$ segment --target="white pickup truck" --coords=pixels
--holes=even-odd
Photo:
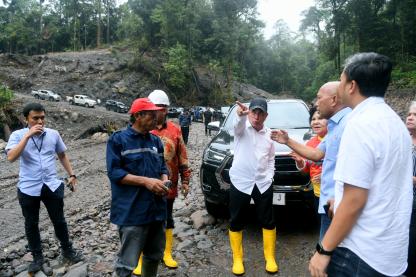
[[[60,101],[61,99],[61,97],[57,94],[49,90],[32,90],[31,95],[38,99],[53,101]]]
[[[92,99],[85,95],[74,95],[74,97],[67,97],[67,102],[68,100],[70,104],[75,105],[79,105],[87,107],[94,108],[97,103],[96,101]]]

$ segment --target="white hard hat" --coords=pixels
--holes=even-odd
[[[151,92],[148,97],[152,103],[153,102],[156,105],[164,105],[169,106],[170,104],[169,98],[165,92],[161,90],[155,90]]]

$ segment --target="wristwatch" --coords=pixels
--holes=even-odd
[[[69,176],[70,178],[73,177],[75,179],[77,179],[76,175],[73,174]]]
[[[322,242],[318,242],[316,246],[316,250],[319,254],[328,256],[332,256],[332,255],[334,251],[328,251],[324,249],[321,243]]]

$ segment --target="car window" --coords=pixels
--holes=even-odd
[[[268,116],[265,122],[266,126],[273,129],[286,129],[305,128],[309,128],[309,112],[306,106],[301,102],[278,102],[272,103],[268,102]],[[232,131],[232,127],[234,119],[237,115],[236,112],[237,106],[235,106],[230,109],[229,114],[223,126],[227,130]],[[250,103],[246,103],[247,107]]]

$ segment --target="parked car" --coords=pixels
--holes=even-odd
[[[107,110],[111,110],[115,112],[122,113],[127,113],[129,109],[124,103],[112,100],[107,100],[105,103],[105,107]]]
[[[236,116],[236,111],[237,107],[235,104],[230,110],[218,133],[211,141],[204,151],[202,164],[200,168],[200,183],[204,195],[206,208],[209,213],[216,217],[224,217],[228,212],[230,180],[229,172],[233,159],[233,146],[234,142],[233,127],[233,122]],[[292,151],[285,145],[275,143],[276,154],[275,159],[275,172],[273,184],[272,183],[274,193],[273,200],[273,205],[287,205],[290,203],[303,203],[313,211],[313,189],[308,176],[298,171],[295,162],[288,154]],[[309,124],[309,114],[307,105],[303,101],[297,100],[268,100],[268,115],[265,125],[272,129],[286,129],[291,137],[299,142],[304,143],[309,139],[311,134]]]
[[[75,95],[72,97],[67,97],[67,99],[71,105],[79,105],[87,107],[94,108],[97,103],[96,101],[92,99],[85,95]]]
[[[167,116],[170,118],[176,118],[180,115],[181,111],[182,110],[178,110],[180,109],[175,107],[172,107],[168,108],[168,111]]]
[[[50,90],[32,90],[31,95],[38,99],[53,101],[60,101],[61,99],[60,95],[57,94]]]

